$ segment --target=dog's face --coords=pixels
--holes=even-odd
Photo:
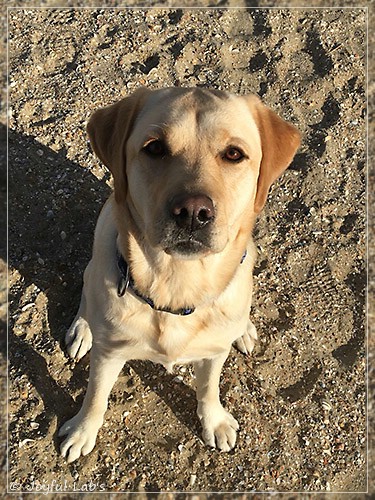
[[[239,229],[238,224],[254,199],[261,156],[260,136],[252,116],[240,100],[226,94],[218,95],[200,90],[176,93],[172,89],[150,97],[137,119],[126,146],[128,193],[128,202],[137,221],[152,246],[161,248],[165,251],[176,256],[193,257],[210,252],[221,252],[230,238],[234,238]]]
[[[223,92],[198,89],[171,88],[154,92],[143,89],[119,103],[95,113],[90,121],[88,129],[94,149],[114,175],[116,202],[126,204],[137,226],[150,245],[178,258],[196,258],[206,254],[220,252],[246,228],[264,203],[270,184],[289,164],[299,143],[299,134],[295,129],[266,108],[255,97],[237,97]]]

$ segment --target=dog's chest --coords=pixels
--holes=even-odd
[[[197,311],[188,316],[176,316],[171,314],[145,310],[138,314],[135,321],[135,316],[130,317],[124,324],[127,336],[130,336],[135,359],[147,359],[163,365],[169,370],[176,364],[182,364],[197,361],[203,358],[213,357],[229,349],[231,344],[239,333],[230,334],[238,331],[238,325],[229,322],[227,318],[223,317],[216,310],[216,313],[209,311],[202,315]]]

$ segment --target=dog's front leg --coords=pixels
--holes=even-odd
[[[105,412],[107,408],[109,394],[124,364],[124,360],[113,356],[109,356],[94,345],[90,357],[89,383],[82,407],[78,414],[63,425],[59,432],[59,436],[67,435],[67,437],[61,445],[61,452],[62,456],[67,458],[68,464],[83,455],[87,455],[94,448],[98,431],[102,425]]]
[[[231,414],[224,409],[220,402],[219,395],[219,384],[221,371],[228,354],[226,353],[211,359],[207,359],[194,363],[194,368],[196,377],[197,395],[198,404],[197,413],[203,428],[203,438],[206,444],[212,447],[216,447],[223,451],[228,451],[235,446],[236,438],[236,432],[239,428],[237,421],[233,418]]]

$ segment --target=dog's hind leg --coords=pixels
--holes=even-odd
[[[85,318],[86,316],[86,301],[83,289],[81,299],[80,306],[75,318],[72,323],[65,336],[65,341],[68,354],[72,359],[79,360],[92,348],[92,334],[89,326]]]
[[[255,325],[254,325],[249,318],[247,325],[247,328],[245,333],[234,342],[235,347],[241,352],[246,355],[251,353],[254,347],[255,343],[257,339],[257,333]]]

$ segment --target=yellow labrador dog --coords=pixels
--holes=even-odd
[[[91,349],[89,383],[83,404],[78,414],[62,426],[58,434],[65,437],[60,451],[69,463],[93,450],[105,413],[110,392],[125,362],[136,359],[154,361],[171,370],[174,364],[194,363],[198,404],[197,411],[203,430],[203,439],[207,445],[227,452],[235,446],[238,423],[223,407],[219,398],[219,381],[221,370],[234,341],[243,353],[251,352],[257,332],[249,319],[252,290],[252,272],[256,254],[251,235],[256,216],[264,205],[270,185],[289,165],[300,143],[300,136],[296,129],[262,104],[256,96],[235,96],[222,91],[193,88],[170,88],[153,91],[142,88],[114,105],[95,111],[88,124],[88,131],[93,149],[99,158],[112,172],[114,179],[114,193],[103,207],[96,226],[92,258],[84,273],[84,285],[79,310],[66,336],[68,352],[72,358],[80,359]]]

